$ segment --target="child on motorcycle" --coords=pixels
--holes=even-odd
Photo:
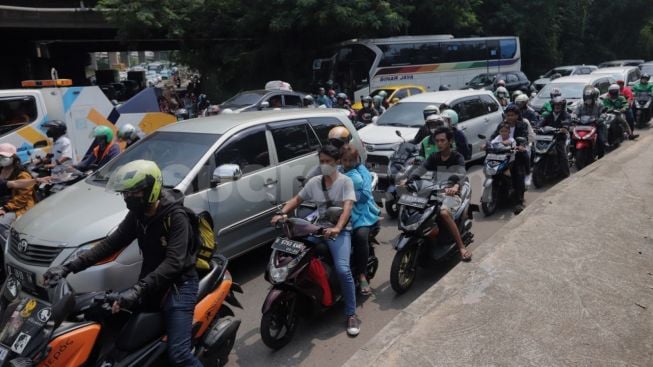
[[[322,238],[313,237],[313,241],[325,241],[334,260],[335,270],[338,276],[345,304],[345,312],[347,319],[347,333],[351,336],[357,336],[360,331],[360,322],[356,315],[356,302],[355,287],[350,266],[351,242],[351,230],[350,217],[356,197],[352,180],[348,177],[338,172],[337,164],[340,159],[340,151],[332,145],[324,145],[319,152],[319,156],[321,175],[314,177],[307,181],[299,194],[286,203],[279,214],[274,216],[271,221],[273,225],[284,218],[304,201],[310,201],[318,204],[318,211],[322,217],[330,206],[342,207],[343,211],[336,223],[331,223],[332,227],[324,229]]]
[[[507,123],[502,123],[499,127],[499,134],[489,143],[493,146],[497,144],[501,144],[505,147],[515,148],[516,144],[515,139],[510,136],[510,127]]]
[[[353,261],[354,268],[356,272],[353,276],[358,277],[360,286],[360,293],[365,296],[372,294],[366,274],[367,262],[369,256],[369,237],[370,233],[375,226],[378,226],[380,210],[376,205],[371,191],[371,187],[366,187],[361,174],[356,168],[359,163],[359,154],[354,146],[347,144],[341,150],[341,164],[345,174],[352,180],[357,200],[353,207],[351,215],[352,229]]]

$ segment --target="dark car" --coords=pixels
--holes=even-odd
[[[498,87],[496,83],[500,80],[504,80],[507,88],[510,93],[516,90],[520,90],[524,92],[529,92],[531,83],[525,74],[520,71],[509,71],[511,72],[488,73],[480,74],[476,76],[468,83],[466,85],[474,89],[479,89],[494,90]]]
[[[237,113],[242,112],[258,111],[268,109],[273,109],[277,108],[284,109],[300,108],[303,106],[302,99],[307,94],[293,91],[281,90],[253,90],[241,92],[224,102],[220,105],[220,109],[224,112],[226,110],[230,110]]]

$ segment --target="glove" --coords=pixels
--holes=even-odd
[[[48,286],[54,286],[58,282],[66,277],[71,271],[66,265],[60,265],[48,269],[43,275],[44,279],[44,285]]]
[[[120,308],[131,309],[141,303],[141,299],[144,293],[144,288],[143,284],[139,283],[128,289],[121,292],[115,293],[110,294],[107,298],[112,304],[114,300],[119,303]]]

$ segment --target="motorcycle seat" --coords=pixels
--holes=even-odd
[[[223,272],[223,265],[219,264],[213,259],[210,264],[210,268],[209,272],[200,279],[198,287],[198,300],[202,299],[215,288],[217,284],[221,281]]]
[[[157,312],[143,312],[139,313],[135,313],[127,322],[121,331],[119,337],[116,341],[116,348],[124,351],[131,352],[140,348],[164,334],[164,321],[161,313]]]

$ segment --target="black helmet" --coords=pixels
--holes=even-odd
[[[642,73],[640,77],[640,79],[644,79],[648,80],[650,79],[650,75],[647,73]]]
[[[61,136],[66,134],[67,131],[67,127],[64,121],[58,120],[51,120],[46,122],[41,126],[47,129],[46,136],[56,139]]]
[[[510,112],[510,111],[520,115],[521,113],[520,109],[518,105],[514,103],[509,103],[504,110],[505,113]]]
[[[584,87],[583,92],[583,100],[586,101],[590,100],[594,101],[598,98],[598,94],[596,90],[593,86],[589,85],[588,85]]]
[[[552,99],[552,106],[561,105],[562,108],[565,108],[566,104],[566,100],[560,96],[558,96]]]

